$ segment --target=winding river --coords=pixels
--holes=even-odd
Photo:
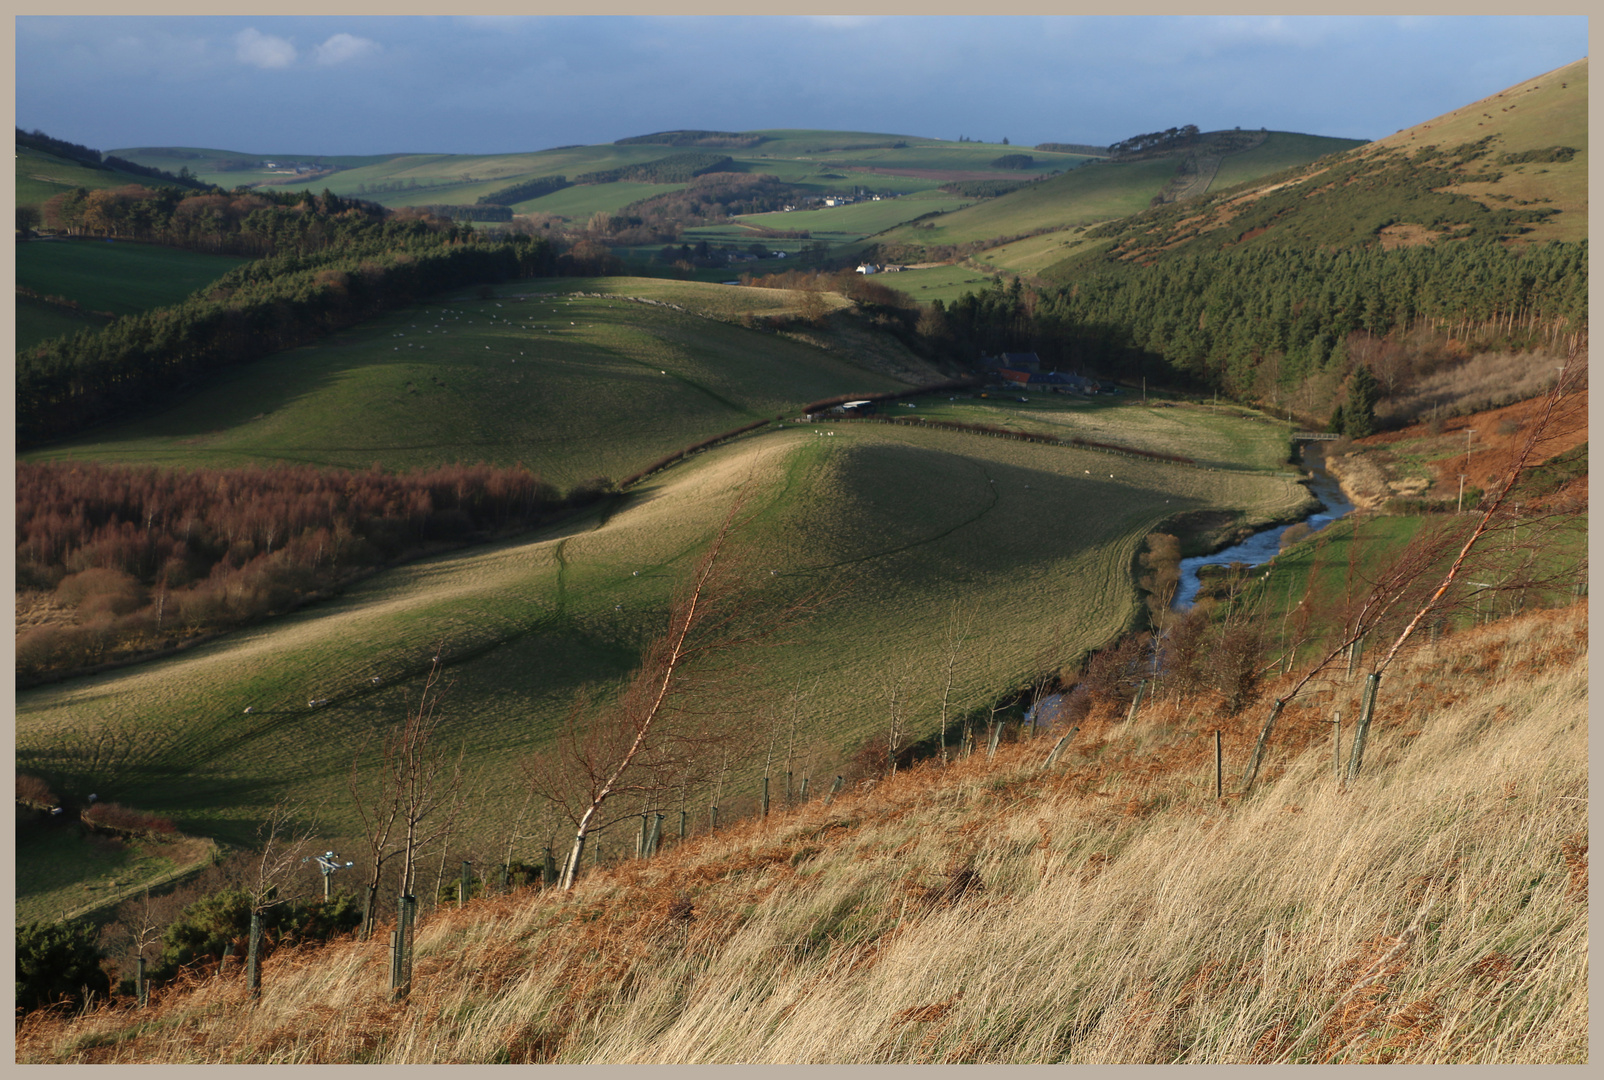
[[[1191,606],[1199,587],[1199,567],[1206,565],[1228,565],[1235,563],[1258,565],[1268,561],[1278,553],[1281,535],[1290,525],[1282,524],[1260,531],[1242,542],[1210,555],[1183,559],[1180,563],[1180,582],[1171,608],[1184,611]],[[1307,488],[1321,502],[1322,508],[1303,520],[1314,532],[1356,509],[1344,495],[1339,484],[1323,467],[1324,458],[1317,443],[1305,445],[1301,456],[1304,466],[1312,474]],[[1064,701],[1064,694],[1056,692],[1044,696],[1029,707],[1024,721],[1034,728],[1046,729],[1056,722]]]
[[[1199,588],[1199,567],[1207,565],[1227,565],[1238,563],[1254,566],[1268,561],[1278,553],[1281,535],[1290,525],[1277,525],[1254,534],[1242,542],[1210,555],[1182,559],[1180,563],[1180,581],[1172,605],[1174,610],[1185,610],[1191,606]],[[1313,532],[1352,511],[1355,507],[1345,496],[1336,480],[1323,469],[1323,458],[1317,444],[1305,444],[1302,455],[1303,464],[1313,476],[1308,485],[1310,492],[1322,502],[1322,509],[1304,519]]]

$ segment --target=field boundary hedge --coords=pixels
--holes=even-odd
[[[618,484],[619,491],[625,490],[649,476],[697,452],[772,423],[772,419],[762,419],[730,430],[695,443],[660,458],[651,464],[622,480]]]
[[[1012,440],[1096,450],[1178,464],[1198,465],[1194,458],[1082,438],[1078,436],[1062,437],[1040,433],[1019,431],[992,425],[977,424],[958,421],[932,420],[921,417],[868,417],[840,418],[844,421],[874,422],[926,428],[937,428]]]

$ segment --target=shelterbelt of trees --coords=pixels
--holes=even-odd
[[[326,190],[319,196],[308,191],[290,192],[238,189],[228,193],[216,187],[201,193],[131,184],[123,187],[90,191],[80,187],[51,197],[40,209],[44,226],[61,234],[132,239],[188,249],[258,258],[289,253],[308,253],[360,239],[374,223],[389,220],[397,223],[429,216],[421,212],[391,212],[374,202],[339,197]]]
[[[436,218],[389,215],[382,208],[353,206],[329,196],[288,207],[258,208],[235,223],[253,230],[260,227],[278,254],[240,266],[179,304],[125,317],[99,330],[45,342],[17,356],[17,435],[19,447],[65,437],[119,415],[138,413],[195,376],[297,346],[432,293],[474,284],[556,274],[563,263],[548,240],[520,235],[490,239]]]

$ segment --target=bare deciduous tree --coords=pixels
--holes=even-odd
[[[776,609],[761,610],[754,593],[743,593],[738,586],[736,560],[731,549],[741,503],[738,499],[670,608],[666,632],[648,645],[642,665],[622,688],[615,702],[601,710],[577,701],[553,750],[525,765],[531,788],[569,818],[574,828],[572,844],[559,880],[565,889],[573,886],[588,839],[602,828],[643,813],[665,809],[655,801],[680,785],[699,783],[712,771],[715,749],[741,733],[737,717],[724,708],[705,707],[720,697],[711,691],[721,683],[707,662],[716,656],[731,662],[736,651],[766,638],[801,611],[806,602],[793,602]]]
[[[1383,572],[1352,608],[1337,642],[1304,673],[1288,693],[1277,699],[1258,737],[1241,785],[1244,792],[1252,787],[1279,714],[1320,673],[1367,635],[1378,632],[1394,633],[1391,644],[1369,671],[1349,769],[1350,777],[1357,769],[1380,678],[1417,630],[1434,611],[1440,614],[1477,556],[1488,557],[1489,550],[1484,540],[1507,528],[1512,539],[1522,527],[1538,531],[1539,523],[1521,519],[1511,508],[1513,494],[1555,440],[1585,421],[1572,393],[1585,377],[1586,340],[1574,346],[1551,391],[1538,401],[1526,428],[1527,436],[1489,495],[1484,497],[1480,514],[1468,522],[1457,514],[1437,526],[1427,526]],[[1517,581],[1514,573],[1495,585],[1477,584],[1472,592],[1460,592],[1461,603],[1486,589],[1537,588],[1546,583],[1527,563],[1528,576]],[[1574,507],[1559,507],[1541,525],[1564,528],[1577,520]]]
[[[385,735],[380,767],[373,773],[371,795],[364,798],[359,754],[348,780],[352,800],[363,823],[362,835],[368,848],[370,870],[365,887],[363,936],[370,934],[377,915],[377,899],[385,864],[394,857],[401,857],[400,895],[412,896],[419,850],[445,833],[450,819],[430,821],[444,799],[453,803],[460,780],[460,759],[447,775],[447,760],[435,743],[440,718],[436,708],[447,687],[442,686],[444,643],[437,650],[416,706]]]

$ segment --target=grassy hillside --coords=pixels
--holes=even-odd
[[[18,294],[15,307],[16,323],[16,349],[22,350],[52,338],[103,327],[109,320],[66,307]]]
[[[1065,229],[1140,213],[1174,179],[1184,155],[1164,155],[1143,160],[1096,162],[1039,184],[930,221],[895,229],[878,238],[886,245],[904,244],[929,246],[972,243],[1052,229]],[[1268,173],[1355,145],[1354,141],[1273,131],[1257,147],[1223,155],[1219,160],[1219,170],[1209,189]]]
[[[1403,247],[1474,238],[1526,244],[1586,238],[1587,60],[1583,60],[1377,142],[1215,192],[1201,201],[1156,208],[1094,230],[1090,238],[1109,242],[1106,248],[1071,253],[1042,272],[1048,280],[1063,281],[1094,271],[1108,259],[1151,261],[1157,255],[1174,256],[1248,246],[1267,248],[1291,245]]]
[[[164,186],[160,181],[115,170],[94,168],[81,162],[73,161],[31,148],[18,146],[15,150],[15,170],[16,180],[15,203],[17,207],[38,207],[55,195],[80,187],[91,190],[116,188],[131,184],[153,187]]]
[[[1305,500],[1303,489],[1283,476],[1172,465],[1090,451],[862,422],[775,429],[711,450],[650,480],[617,507],[520,540],[421,562],[380,575],[330,601],[168,659],[18,695],[18,764],[49,778],[58,790],[88,785],[104,797],[176,817],[186,831],[248,842],[252,823],[282,794],[307,799],[330,836],[349,837],[350,809],[342,792],[351,761],[371,732],[400,717],[441,642],[452,682],[446,739],[463,747],[478,811],[463,840],[481,850],[515,829],[519,803],[493,794],[518,789],[518,760],[548,740],[580,685],[617,679],[634,663],[642,637],[655,631],[669,590],[705,543],[738,489],[747,489],[755,517],[746,534],[758,580],[783,594],[826,585],[829,605],[787,634],[788,646],[768,654],[734,707],[755,734],[732,758],[730,808],[751,797],[768,730],[790,694],[802,693],[796,750],[825,774],[884,722],[887,679],[903,679],[901,703],[913,738],[933,733],[940,712],[928,673],[948,644],[934,630],[959,617],[965,642],[954,709],[972,709],[1103,644],[1128,624],[1138,607],[1129,569],[1141,537],[1175,512],[1204,507],[1231,507],[1253,522],[1287,517]]]
[[[541,177],[581,175],[641,164],[684,151],[681,146],[632,142],[494,155],[408,154],[355,157],[264,154],[188,148],[138,148],[115,152],[135,162],[175,171],[184,166],[203,179],[226,187],[262,183],[368,198],[384,205],[465,204],[515,183]],[[735,170],[770,175],[814,193],[849,191],[858,186],[908,193],[930,191],[951,179],[989,176],[1014,180],[1073,168],[1091,159],[1081,156],[984,143],[958,142],[889,134],[804,130],[776,130],[745,133],[762,139],[754,145],[717,150],[733,157]],[[582,185],[516,205],[518,213],[550,213],[581,223],[598,211],[616,211],[626,204],[682,186],[616,182]],[[267,160],[337,165],[334,173],[297,180],[258,166]],[[991,162],[1008,153],[1027,153],[1034,161],[1026,170],[998,169]],[[905,219],[887,220],[884,210],[870,230],[854,225],[847,231],[874,231]],[[231,160],[251,167],[222,170],[217,163]]]
[[[127,242],[108,243],[102,240],[53,240],[16,244],[16,283],[43,295],[58,296],[77,303],[84,309],[123,315],[175,303],[248,260],[240,258]]]
[[[362,469],[377,461],[395,470],[453,461],[523,464],[564,487],[598,476],[621,478],[678,448],[741,425],[790,411],[821,397],[905,388],[906,383],[782,336],[736,326],[741,316],[796,312],[800,302],[792,293],[636,279],[521,282],[496,300],[448,299],[384,316],[321,343],[227,371],[165,412],[32,454],[34,460],[81,458],[181,465],[289,461]]]
[[[1175,162],[1172,158],[1130,163],[1096,162],[1029,188],[935,219],[887,232],[877,239],[884,245],[903,243],[927,246],[976,242],[1048,228],[1063,228],[1132,214],[1144,209],[1174,173]]]
[[[103,1007],[84,1016],[38,1012],[18,1023],[18,1061],[33,1062],[1049,1063],[1581,1063],[1588,1059],[1586,606],[1581,605],[1462,633],[1415,651],[1389,675],[1359,777],[1342,785],[1331,778],[1330,708],[1352,715],[1359,683],[1334,679],[1309,706],[1289,709],[1260,784],[1250,797],[1213,798],[1213,733],[1222,731],[1229,789],[1251,744],[1257,717],[1223,721],[1200,700],[1160,698],[1127,727],[1111,717],[1084,724],[1055,768],[1041,769],[1050,740],[1034,739],[939,770],[932,766],[672,847],[659,857],[588,875],[574,891],[492,897],[426,914],[418,930],[414,991],[406,1004],[387,1001],[385,939],[274,953],[265,964],[261,1002],[248,1008],[237,959],[222,976],[155,993],[150,1011]]]

